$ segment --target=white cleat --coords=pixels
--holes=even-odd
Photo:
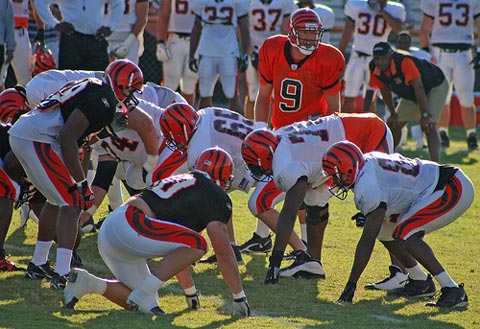
[[[375,283],[365,285],[365,289],[372,290],[376,290],[393,291],[401,289],[404,287],[408,280],[408,274],[403,273],[400,268],[394,265],[389,265],[390,276],[383,280]]]

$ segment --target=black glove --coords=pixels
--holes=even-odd
[[[474,56],[471,62],[470,63],[473,67],[474,70],[480,70],[480,52],[478,51],[476,52],[474,52]]]
[[[278,283],[279,279],[279,270],[283,256],[283,252],[277,251],[278,250],[273,250],[270,259],[269,268],[264,283],[266,284],[270,284],[274,285]]]
[[[198,293],[194,293],[196,294],[189,295],[185,295],[186,301],[189,308],[194,310],[200,307],[199,296],[198,298]]]
[[[238,60],[238,69],[239,73],[242,73],[246,71],[248,67],[248,54],[243,54]]]
[[[352,282],[347,282],[346,286],[342,293],[340,297],[337,301],[337,303],[352,303],[352,299],[353,299],[356,287],[356,283]]]
[[[33,40],[34,45],[37,47],[41,47],[45,46],[45,30],[43,29],[38,29],[35,37]]]
[[[355,220],[356,222],[356,226],[359,227],[364,227],[365,222],[366,220],[366,216],[362,213],[360,212],[351,217],[351,220]]]
[[[20,207],[26,202],[27,202],[32,199],[35,194],[37,191],[33,184],[29,182],[24,182],[20,187],[20,191],[18,199],[15,201],[14,205],[14,209],[18,209]]]
[[[189,61],[189,66],[190,70],[194,72],[194,73],[198,73],[198,60],[195,58],[190,58]]]
[[[254,47],[254,50],[251,52],[250,57],[251,63],[253,67],[257,70],[258,70],[259,59],[258,48],[259,47]]]
[[[71,193],[78,189],[82,195],[84,201],[83,210],[87,210],[89,208],[93,205],[94,197],[93,191],[91,189],[88,185],[88,182],[86,178],[82,181],[74,184],[69,188],[68,192]]]

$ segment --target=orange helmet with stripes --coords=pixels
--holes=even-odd
[[[167,142],[167,147],[172,150],[178,150],[182,151],[186,150],[187,146],[195,131],[197,121],[199,120],[199,115],[193,107],[188,104],[179,103],[175,103],[170,105],[165,109],[160,118],[160,125],[162,133]]]
[[[137,92],[142,93],[144,80],[142,71],[136,64],[127,59],[119,59],[110,63],[105,70],[104,75],[105,80],[114,92],[116,98],[119,103],[125,103],[132,100],[137,104],[139,104],[132,93]]]
[[[316,12],[308,8],[301,8],[293,12],[290,18],[289,32],[288,36],[291,45],[297,48],[303,55],[309,55],[318,48],[321,41],[323,30],[323,26],[320,18]]]
[[[251,132],[247,135],[242,144],[241,151],[243,159],[250,171],[253,178],[258,181],[266,182],[271,181],[273,172],[272,171],[274,153],[279,142],[279,137],[275,135],[275,133],[263,127],[262,129],[258,129]]]
[[[200,171],[206,173],[210,176],[210,179],[225,190],[230,189],[233,178],[234,165],[233,161],[231,157],[227,152],[222,149],[218,147],[212,147],[214,148],[209,148],[203,151],[197,160],[194,167],[196,171]]]
[[[15,86],[17,87],[7,89],[0,93],[0,121],[7,123],[14,123],[22,114],[27,113],[30,109],[27,99],[25,89],[20,86]]]
[[[330,146],[326,151],[323,157],[322,162],[323,169],[326,174],[334,179],[329,191],[335,196],[342,200],[346,198],[348,191],[356,181],[359,171],[363,168],[364,162],[363,153],[357,145],[348,141],[341,141]]]
[[[36,48],[33,54],[34,64],[34,68],[32,72],[32,76],[34,76],[45,71],[57,68],[56,67],[56,61],[52,51],[45,46],[41,46]]]

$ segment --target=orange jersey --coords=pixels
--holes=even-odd
[[[387,133],[387,126],[385,122],[374,113],[334,113],[341,118],[344,128],[346,140],[356,144],[361,149],[363,153],[374,151],[379,151],[389,153],[388,146],[386,139]]]
[[[259,79],[261,85],[272,84],[274,89],[274,101],[271,119],[271,123],[275,129],[320,115],[324,116],[327,112],[327,105],[323,96],[340,93],[341,87],[341,80],[345,67],[345,60],[341,52],[336,48],[330,45],[321,43],[317,50],[300,62],[295,63],[290,54],[290,44],[286,35],[276,35],[266,39],[259,51]]]

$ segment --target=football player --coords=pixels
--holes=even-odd
[[[171,0],[161,0],[157,21],[157,44],[156,55],[157,59],[163,63],[163,82],[166,87],[177,90],[180,85],[181,94],[193,107],[195,99],[195,90],[198,79],[197,73],[191,70],[189,66],[190,35],[194,24],[195,17],[191,9],[191,0],[185,0],[180,2]]]
[[[250,308],[245,294],[233,251],[229,247],[229,240],[227,226],[232,214],[232,202],[225,192],[230,186],[234,169],[234,163],[228,153],[217,147],[204,150],[199,156],[191,173],[172,176],[157,182],[145,191],[131,198],[121,207],[109,215],[100,229],[98,240],[100,254],[108,267],[115,276],[116,280],[101,279],[81,269],[74,269],[70,272],[69,281],[64,292],[64,306],[72,309],[81,297],[89,293],[100,294],[117,304],[127,309],[136,310],[149,314],[162,315],[166,314],[158,305],[158,291],[172,276],[177,275],[180,286],[184,289],[187,306],[193,310],[201,306],[195,285],[191,275],[190,267],[206,253],[208,248],[207,240],[200,234],[205,228],[213,248],[217,254],[221,272],[233,296],[233,314],[250,316]],[[151,273],[146,260],[159,257],[164,257]]]
[[[340,51],[345,55],[349,43],[352,37],[354,38],[350,56],[344,76],[345,86],[344,94],[345,98],[342,108],[342,112],[356,112],[355,107],[355,101],[363,85],[363,96],[368,97],[365,93],[367,89],[370,75],[368,66],[372,58],[372,49],[375,44],[382,41],[387,41],[390,30],[398,34],[403,28],[403,23],[406,17],[405,9],[403,5],[396,2],[384,0],[350,0],[346,3],[344,11],[347,18],[339,46]],[[369,94],[373,93],[374,89],[368,89]],[[369,111],[369,109],[364,109],[364,111]]]
[[[352,302],[357,282],[368,263],[376,240],[387,241],[401,251],[397,256],[404,254],[408,256],[400,259],[409,271],[409,280],[399,294],[408,297],[432,296],[437,292],[431,276],[433,275],[441,287],[441,293],[437,302],[430,302],[426,305],[444,308],[467,307],[468,299],[463,286],[454,282],[435,256],[430,246],[424,240],[424,236],[451,223],[461,216],[472,204],[474,197],[474,187],[469,178],[458,168],[439,164],[428,160],[412,159],[404,157],[399,154],[389,154],[374,152],[364,154],[355,144],[348,141],[340,141],[327,149],[322,159],[323,169],[330,179],[330,189],[334,195],[342,199],[347,196],[348,190],[352,189],[355,197],[355,205],[361,212],[367,214],[364,229],[356,248],[354,261],[347,284],[338,301],[341,303]],[[431,275],[424,273],[415,260],[425,267]]]
[[[329,216],[328,201],[331,196],[325,183],[326,179],[322,171],[321,156],[332,143],[346,139],[355,141],[361,145],[362,149],[388,151],[393,150],[393,137],[385,122],[373,114],[347,114],[340,113],[309,121],[299,122],[283,128],[275,132],[265,129],[256,130],[247,135],[242,144],[242,156],[252,175],[257,181],[273,181],[278,189],[286,194],[281,212],[272,224],[277,230],[268,272],[265,280],[265,284],[277,284],[279,276],[290,277],[302,277],[325,278],[325,273],[321,261],[323,239]],[[307,251],[297,253],[295,262],[289,267],[280,271],[280,267],[287,241],[292,233],[296,215],[303,202],[305,204],[307,228]]]
[[[299,8],[309,8],[316,12],[320,18],[322,25],[323,32],[322,35],[322,43],[330,43],[330,30],[334,27],[335,23],[335,14],[332,8],[323,4],[316,3],[312,0],[297,0],[297,4]]]
[[[52,288],[63,289],[69,272],[72,252],[76,242],[77,222],[80,212],[90,207],[93,195],[81,166],[78,154],[78,146],[90,138],[90,134],[96,134],[106,127],[112,130],[125,128],[123,113],[119,116],[116,111],[135,99],[134,94],[143,88],[143,74],[137,65],[127,60],[118,60],[110,64],[105,71],[106,82],[93,78],[88,78],[68,85],[40,103],[35,109],[19,118],[9,131],[11,148],[34,186],[48,199],[42,211],[39,223],[39,230],[34,255],[26,271],[26,276],[35,279],[48,278]],[[56,268],[54,272],[46,260],[55,235],[58,241]],[[58,210],[58,218],[54,215]]]

